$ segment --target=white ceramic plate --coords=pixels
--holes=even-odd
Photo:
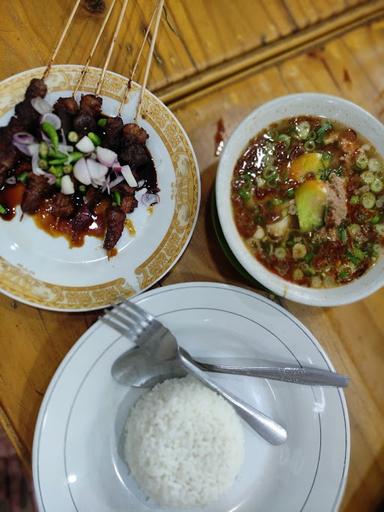
[[[143,120],[139,122],[149,133],[148,147],[155,162],[160,190],[160,204],[154,206],[152,216],[142,204],[129,216],[135,226],[136,236],[131,236],[127,229],[117,244],[118,254],[109,260],[99,238],[87,237],[83,247],[70,249],[64,237],[54,238],[37,227],[32,217],[26,214],[20,223],[20,210],[11,222],[0,221],[0,290],[14,298],[32,305],[55,310],[83,311],[102,308],[124,298],[130,297],[151,286],[173,266],[182,254],[192,234],[197,217],[200,198],[200,188],[198,167],[191,144],[185,132],[170,110],[150,93],[146,93],[143,105]],[[41,77],[42,68],[23,72],[0,83],[0,126],[6,125],[13,112],[10,108],[23,98],[26,87],[33,77]],[[82,66],[60,65],[53,67],[47,81],[49,93],[46,98],[52,103],[60,96],[70,96],[79,76]],[[127,79],[119,75],[108,72],[102,89],[103,111],[110,115],[116,115]],[[139,87],[133,82],[129,100],[122,113],[124,122],[130,122],[134,116]],[[87,74],[83,87],[83,92],[94,92],[100,71],[93,67]]]
[[[119,456],[117,449],[129,408],[143,391],[118,385],[109,374],[113,360],[133,344],[99,321],[83,335],[66,357],[54,376],[43,401],[36,426],[33,450],[33,472],[36,498],[40,512],[142,512],[159,509],[146,501],[130,478],[127,467]],[[284,425],[289,433],[287,444],[277,447],[271,446],[244,424],[246,448],[245,464],[231,490],[217,502],[201,510],[205,512],[300,512],[329,512],[337,510],[342,496],[348,469],[350,444],[348,415],[343,391],[332,388],[314,388],[253,378],[214,374],[214,379]],[[134,301],[156,316],[174,332],[180,342],[196,357],[261,357],[315,365],[324,368],[333,369],[329,359],[311,333],[291,315],[274,303],[254,293],[235,287],[212,283],[187,283],[157,289],[139,296]]]
[[[255,258],[247,248],[237,229],[233,216],[230,191],[234,167],[250,140],[270,124],[286,118],[302,115],[321,116],[340,122],[354,129],[371,142],[384,159],[383,139],[384,135],[384,126],[369,113],[353,103],[339,97],[315,93],[301,93],[280,97],[261,105],[242,121],[231,136],[226,145],[219,164],[216,181],[216,200],[219,219],[225,238],[236,258],[251,276],[277,294],[295,301],[316,306],[330,306],[346,304],[362,299],[384,286],[384,259],[383,255],[363,276],[343,286],[317,289],[301,286],[286,280],[270,271]]]

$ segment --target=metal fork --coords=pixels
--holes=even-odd
[[[124,335],[128,335],[136,344],[145,350],[152,361],[168,363],[175,362],[205,385],[222,396],[231,403],[238,413],[260,436],[273,445],[279,445],[287,441],[287,432],[285,428],[253,407],[215,383],[205,376],[203,371],[196,367],[188,353],[179,347],[176,339],[168,329],[151,315],[132,302],[126,301],[107,313],[101,320],[105,323]],[[121,376],[126,370],[126,361],[124,354],[114,362],[111,372],[116,381],[122,382]]]

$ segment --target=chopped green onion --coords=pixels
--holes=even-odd
[[[78,133],[74,131],[70,131],[67,136],[68,141],[72,143],[74,143],[78,142],[79,138]]]
[[[81,185],[78,187],[80,192],[83,193],[87,192],[86,191],[86,187],[85,185]]]
[[[99,119],[97,123],[99,125],[97,126],[104,127],[105,127],[107,123],[107,119],[106,118],[103,118]]]
[[[88,134],[88,138],[92,141],[95,146],[97,146],[101,145],[101,139],[97,134],[93,132],[89,132]]]
[[[361,174],[361,178],[365,184],[370,184],[374,181],[375,177],[372,171],[366,171]]]
[[[113,203],[114,201],[115,205],[120,206],[121,204],[121,195],[119,191],[113,191]]]
[[[361,227],[357,224],[353,224],[349,225],[347,229],[348,229],[349,234],[354,238],[356,238],[359,234],[360,236],[361,231]]]
[[[73,151],[75,152],[70,153],[66,160],[67,164],[72,164],[76,162],[82,158],[85,155],[81,152]]]
[[[49,172],[55,176],[57,177],[55,178],[61,178],[63,175],[63,171],[62,167],[58,167],[52,166],[49,168]]]
[[[357,158],[356,161],[356,165],[359,169],[363,170],[367,168],[368,164],[368,158],[365,153],[361,152]]]
[[[286,191],[286,196],[289,198],[294,198],[295,194],[295,189],[293,188],[291,188]]]
[[[293,246],[292,251],[292,255],[294,259],[300,259],[304,258],[307,253],[306,246],[302,243],[297,243]]]
[[[272,205],[277,206],[282,204],[284,202],[279,198],[276,197],[272,199]]]
[[[339,280],[343,280],[347,279],[350,275],[350,271],[346,269],[347,270],[343,270],[338,273],[337,277]]]
[[[55,183],[58,188],[60,188],[61,187],[62,177],[58,177],[57,176],[56,181]]]
[[[308,140],[315,140],[316,138],[316,132],[315,130],[311,130],[308,137]]]
[[[67,158],[67,157],[63,158],[59,158],[48,161],[51,166],[62,165],[66,162]]]
[[[309,264],[311,264],[312,261],[314,256],[314,253],[310,252],[311,253],[307,253],[304,257],[304,261]]]
[[[316,134],[316,141],[319,143],[323,143],[324,138],[327,131],[331,130],[333,127],[333,126],[330,122],[326,121],[321,126],[317,131]]]
[[[363,194],[361,198],[361,202],[364,207],[365,208],[370,209],[374,207],[375,205],[376,199],[373,193],[369,192],[367,192]]]
[[[2,214],[3,215],[7,213],[7,209],[1,204],[0,205],[0,214]]]
[[[57,149],[50,148],[48,153],[48,157],[50,158],[59,159],[63,159],[67,158],[68,155],[67,154],[57,150]]]
[[[41,159],[38,164],[41,169],[44,170],[48,169],[48,163],[45,159]]]
[[[286,257],[286,251],[284,247],[277,247],[274,252],[277,259],[282,260]]]
[[[373,192],[378,193],[383,189],[383,183],[381,179],[377,178],[375,178],[370,185],[370,188]]]
[[[378,224],[374,226],[376,227],[375,228],[377,232],[380,236],[384,236],[384,224]]]
[[[322,280],[320,276],[313,276],[311,280],[311,287],[316,288],[321,288],[322,286]]]
[[[313,140],[307,140],[304,144],[304,148],[308,151],[313,151],[315,149],[316,145],[315,141]]]
[[[17,177],[18,181],[19,181],[25,184],[28,178],[29,175],[30,174],[26,171],[22,173]]]
[[[379,171],[380,171],[381,167],[380,161],[375,158],[370,158],[368,162],[368,167],[371,172],[375,173]]]
[[[278,141],[284,142],[286,148],[289,148],[291,141],[291,137],[285,134],[279,134],[277,138]]]
[[[330,166],[329,165],[332,159],[332,153],[328,151],[326,151],[322,153],[321,158],[322,163],[326,166]]]
[[[371,218],[371,223],[373,224],[377,224],[379,223],[381,219],[380,215],[376,215]]]
[[[70,164],[68,164],[63,166],[63,170],[64,174],[70,174],[73,170],[73,166]]]
[[[59,142],[59,138],[57,132],[55,128],[51,123],[47,122],[43,122],[41,125],[41,128],[45,134],[49,137],[55,149],[56,147],[57,149]]]
[[[350,199],[350,203],[353,205],[355,205],[359,203],[359,197],[356,195],[352,195]]]
[[[341,226],[339,226],[338,230],[338,234],[339,238],[343,244],[347,242],[347,233],[345,227]]]
[[[303,279],[304,275],[301,269],[297,268],[293,271],[293,278],[295,281],[299,281]]]
[[[248,189],[244,187],[239,189],[239,195],[243,201],[248,201],[250,198],[250,193]]]
[[[273,179],[277,177],[277,169],[273,166],[267,166],[269,167],[265,167],[262,172],[263,176],[267,181]]]
[[[40,157],[45,158],[48,156],[49,148],[48,144],[45,142],[41,142],[39,145],[39,153]]]
[[[311,127],[309,122],[307,121],[303,121],[296,125],[296,130],[298,137],[302,140],[306,140],[308,137],[310,133]]]

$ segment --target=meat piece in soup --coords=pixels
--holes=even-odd
[[[290,281],[315,288],[336,286],[350,282],[365,273],[377,260],[384,245],[384,161],[374,147],[354,130],[339,123],[324,118],[303,116],[283,120],[268,127],[251,140],[238,160],[233,173],[231,195],[234,218],[238,231],[252,254],[271,271]]]

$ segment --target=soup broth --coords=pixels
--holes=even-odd
[[[384,244],[384,162],[374,147],[354,130],[337,122],[323,118],[302,116],[283,120],[268,127],[251,140],[236,164],[232,181],[231,195],[234,219],[239,233],[252,254],[271,271],[288,280],[300,285],[318,288],[342,285],[360,277],[376,261]]]

